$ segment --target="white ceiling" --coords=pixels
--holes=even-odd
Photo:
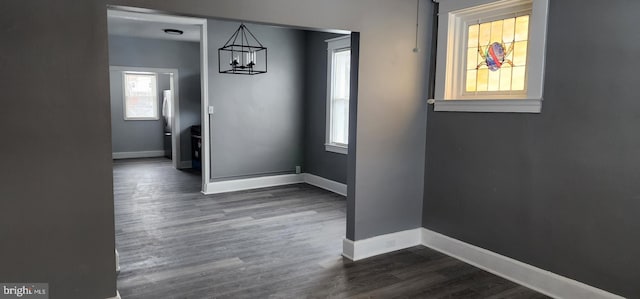
[[[110,14],[108,16],[108,31],[110,35],[137,37],[146,38],[196,42],[200,41],[200,26],[196,25],[170,23],[147,20],[140,18],[136,18],[130,17],[125,14]],[[184,31],[183,35],[171,35],[164,32],[163,29],[176,29]]]

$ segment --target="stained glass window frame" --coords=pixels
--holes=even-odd
[[[498,112],[512,112],[541,113],[544,70],[549,0],[472,0],[468,1],[450,0],[436,0],[439,4],[438,36],[437,40],[435,88],[434,97],[432,101],[435,105],[434,111]],[[480,93],[466,93],[467,54],[469,54],[467,44],[468,25],[507,18],[515,15],[529,14],[529,37],[527,43],[525,86],[524,91],[484,91]]]

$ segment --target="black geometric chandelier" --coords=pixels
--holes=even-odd
[[[219,73],[236,74],[253,75],[267,72],[267,48],[263,46],[260,42],[248,29],[243,23],[234,33],[225,44],[225,45],[218,50],[219,66]]]

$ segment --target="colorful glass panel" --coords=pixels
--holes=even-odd
[[[467,47],[465,81],[464,85],[466,92],[524,91],[526,87],[526,75],[529,26],[529,15],[525,15],[470,25],[467,34]]]

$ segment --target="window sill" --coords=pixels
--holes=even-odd
[[[325,144],[325,150],[327,151],[346,155],[348,151],[348,147],[344,146],[337,145],[333,144]]]
[[[526,113],[541,113],[542,99],[522,99],[520,100],[514,99],[512,100],[435,100],[434,105],[434,111],[466,112],[503,112]]]
[[[125,116],[124,120],[127,121],[156,121],[160,119],[159,117],[132,117],[126,118]]]

